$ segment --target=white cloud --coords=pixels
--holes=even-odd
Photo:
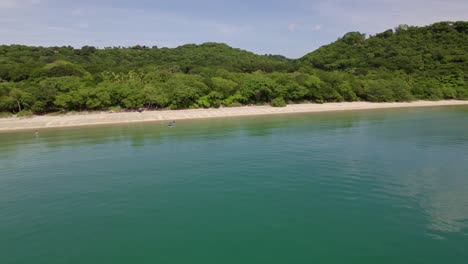
[[[82,16],[84,14],[84,10],[80,8],[77,8],[71,11],[72,15],[77,16]]]
[[[292,32],[296,31],[299,27],[300,26],[296,23],[290,23],[288,26],[288,31],[291,32]]]
[[[9,0],[1,0],[0,3],[0,8],[12,8],[16,7],[17,3],[17,1]]]
[[[82,8],[76,8],[72,10],[70,12],[72,16],[80,17],[91,16],[96,15],[96,9]]]
[[[331,0],[327,1],[321,1],[308,8],[320,19],[330,21],[330,28],[333,24],[334,29],[342,31],[357,31],[374,33],[378,33],[387,29],[396,27],[400,24],[405,24],[419,26],[427,25],[440,21],[445,21],[468,20],[468,5],[465,0],[414,0],[410,1],[404,0],[386,0],[378,1],[364,0],[358,1]]]
[[[322,26],[320,25],[315,25],[312,29],[312,31],[321,31],[322,30]]]
[[[62,31],[67,30],[67,28],[59,26],[47,26],[46,28],[47,30],[58,31]]]
[[[17,19],[13,18],[0,18],[0,24],[10,24],[17,23],[18,21]]]
[[[216,31],[222,34],[227,35],[231,35],[240,33],[243,29],[240,27],[234,25],[222,24],[216,24],[215,27]]]
[[[11,8],[17,8],[28,7],[28,6],[40,4],[41,0],[0,0],[0,8],[6,8],[4,9]]]
[[[77,27],[81,29],[85,29],[89,28],[89,24],[84,22],[83,23],[79,23],[78,22]]]

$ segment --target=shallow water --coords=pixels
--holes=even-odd
[[[140,124],[103,127],[43,130],[37,138],[32,132],[0,133],[0,263],[308,263],[468,263],[468,107],[437,107],[427,108],[271,116],[265,117],[180,121],[171,129],[164,123]]]

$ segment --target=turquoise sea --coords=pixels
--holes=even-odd
[[[171,128],[165,123],[155,123],[42,130],[37,137],[31,131],[0,134],[0,264],[107,263],[217,263],[425,263],[468,264],[468,107],[436,107],[428,108],[400,109],[181,121]]]

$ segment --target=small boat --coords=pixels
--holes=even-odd
[[[170,121],[172,122],[169,122],[168,126],[171,127],[173,127],[174,126],[176,122],[174,121]]]

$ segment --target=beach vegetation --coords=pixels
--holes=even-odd
[[[19,45],[0,45],[0,112],[17,113],[24,111],[43,114],[60,111],[98,111],[111,109],[166,109],[215,108],[223,106],[258,105],[270,104],[279,106],[286,102],[297,103],[306,101],[320,103],[350,101],[394,102],[421,100],[468,99],[468,22],[441,22],[421,27],[402,25],[375,35],[366,35],[359,32],[350,32],[337,40],[297,59],[271,54],[259,55],[219,43],[189,44],[174,48],[163,48],[142,46],[97,48],[90,46],[75,48],[70,46],[58,47],[35,47]]]
[[[12,113],[8,112],[0,112],[0,118],[6,118],[11,117],[14,115]]]
[[[19,111],[17,114],[16,112],[16,117],[23,118],[27,117],[31,117],[33,116],[33,112],[29,110],[23,110]]]
[[[271,101],[271,105],[274,107],[286,107],[287,105],[286,101],[281,97],[277,97],[279,98],[276,98]]]

